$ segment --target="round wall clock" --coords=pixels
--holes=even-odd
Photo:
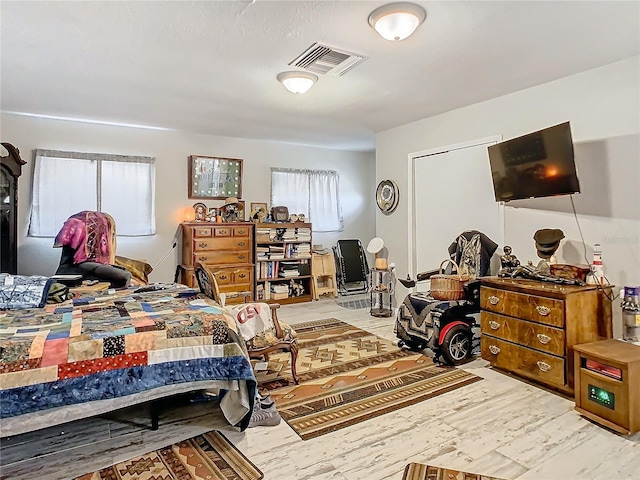
[[[394,211],[398,204],[399,198],[399,192],[397,184],[391,180],[383,180],[378,184],[376,192],[376,202],[381,211],[385,213],[390,213]]]

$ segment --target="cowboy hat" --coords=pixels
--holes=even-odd
[[[330,251],[321,244],[314,244],[312,248],[313,253],[322,254],[322,255],[330,253],[328,252]]]
[[[238,198],[234,197],[227,197],[223,206],[224,207],[228,206],[226,205],[237,204],[240,211],[244,209],[244,205],[243,204],[239,202]]]

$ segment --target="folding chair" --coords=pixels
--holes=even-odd
[[[333,247],[334,256],[336,261],[336,267],[338,289],[339,295],[346,295],[367,292],[369,287],[368,278],[368,273],[369,269],[366,254],[360,241],[356,239],[349,239],[345,240],[338,240],[337,245]]]

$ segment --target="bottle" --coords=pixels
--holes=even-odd
[[[623,329],[623,340],[633,342],[640,342],[640,286],[624,286],[624,296],[621,305],[622,309]]]
[[[593,260],[591,266],[590,282],[588,283],[593,283],[602,285],[605,283],[604,274],[604,270],[602,258],[601,244],[594,244],[593,251]]]

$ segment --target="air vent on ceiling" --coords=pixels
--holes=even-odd
[[[361,62],[366,60],[366,56],[356,54],[317,43],[315,43],[288,65],[299,67],[311,72],[318,74],[326,74],[334,76],[341,76]]]

